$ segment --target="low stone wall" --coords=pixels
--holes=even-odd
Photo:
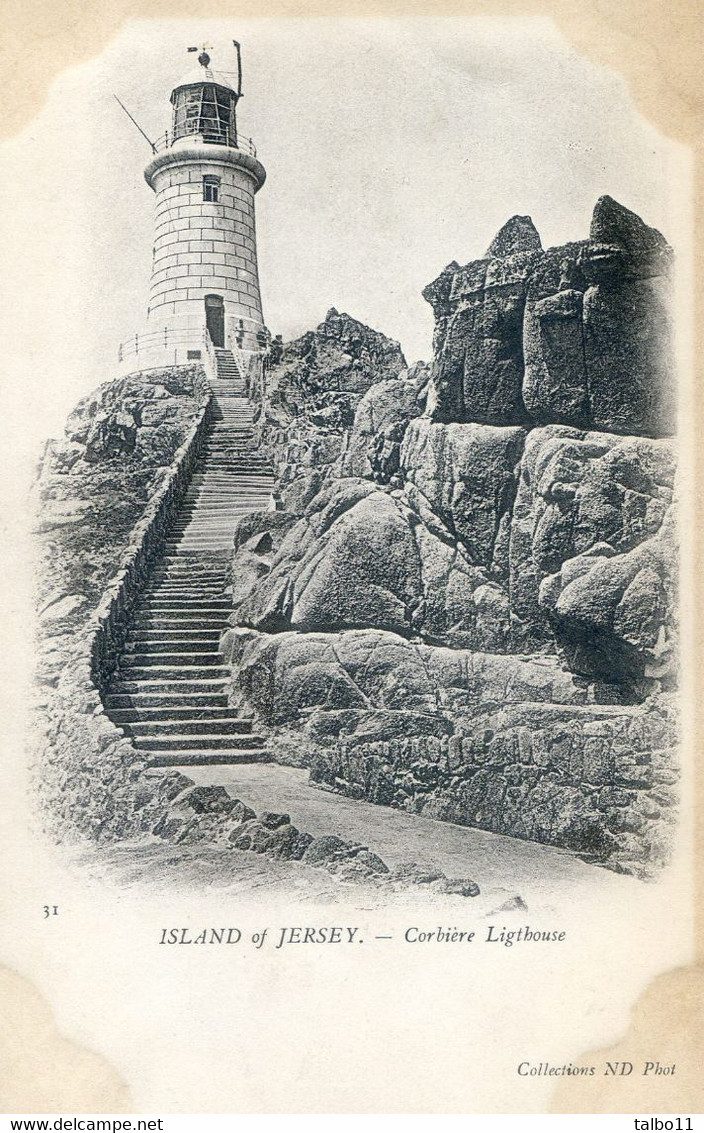
[[[348,795],[456,823],[572,849],[594,860],[631,873],[647,875],[667,858],[678,800],[674,703],[664,700],[646,714],[638,707],[516,705],[474,721],[470,735],[425,736],[351,745],[342,741],[320,755],[311,771],[311,779]]]
[[[163,548],[165,533],[173,517],[183,500],[196,462],[201,452],[203,439],[209,425],[212,394],[203,379],[207,398],[184,442],[177,451],[167,478],[151,500],[142,518],[133,530],[130,544],[125,553],[121,568],[108,585],[102,599],[87,627],[92,633],[90,656],[92,677],[100,690],[114,671],[125,637],[128,613],[145,584],[154,558]]]

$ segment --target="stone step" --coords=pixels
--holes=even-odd
[[[226,628],[226,618],[220,614],[216,617],[185,617],[177,612],[172,616],[156,616],[135,618],[130,625],[139,633],[145,629],[156,630],[182,627],[184,630],[188,629],[197,632],[206,631],[212,627]]]
[[[204,567],[210,565],[221,567],[228,562],[227,556],[223,555],[217,556],[199,556],[195,555],[186,560],[179,556],[170,556],[165,554],[160,558],[159,565],[165,569],[173,565],[180,566],[191,563]]]
[[[252,733],[251,723],[238,717],[230,710],[229,714],[213,715],[209,712],[201,718],[190,716],[174,718],[168,709],[159,710],[161,717],[146,721],[142,719],[114,721],[121,724],[131,737],[139,740],[173,736],[181,741],[185,738],[194,740],[193,747],[199,747],[199,738],[232,737],[240,740],[244,737],[259,746],[264,737],[255,737]],[[217,741],[224,743],[224,739]]]
[[[165,580],[155,580],[153,587],[144,593],[143,597],[155,598],[161,596],[171,597],[176,590],[188,593],[194,597],[200,596],[203,591],[197,580],[193,581],[186,575],[183,579],[177,579],[172,582]],[[227,588],[231,586],[231,582],[223,578],[219,586],[216,597],[218,601],[227,596]]]
[[[173,645],[177,645],[181,648],[191,647],[196,651],[202,651],[207,644],[210,650],[218,648],[222,630],[219,625],[215,624],[209,629],[196,628],[183,630],[180,626],[176,626],[172,629],[156,628],[129,628],[127,638],[126,645],[146,652],[150,651],[159,643],[163,650]]]
[[[254,468],[250,465],[227,465],[223,463],[217,470],[195,473],[189,484],[188,491],[193,493],[197,488],[227,487],[231,489],[250,490],[265,489],[268,484],[274,480],[271,470],[265,466],[260,468]]]
[[[195,623],[191,628],[198,628],[201,624],[206,627],[224,622],[232,612],[231,604],[226,608],[220,608],[216,610],[195,610],[180,603],[154,610],[142,607],[134,613],[133,624],[137,625],[139,619],[150,624],[156,620],[170,625],[189,622]]]
[[[184,572],[183,577],[157,578],[150,581],[148,588],[152,590],[157,589],[168,591],[186,590],[194,596],[222,597],[222,590],[227,580],[224,574],[215,581],[194,577],[189,572]]]
[[[227,476],[220,480],[214,478],[202,481],[189,488],[187,493],[184,497],[183,506],[187,507],[215,495],[224,502],[240,499],[244,504],[257,497],[269,497],[274,486],[273,477],[260,477],[244,483],[238,476]]]
[[[148,594],[172,597],[182,595],[195,598],[204,597],[219,599],[223,596],[224,579],[215,584],[205,583],[187,577],[183,579],[167,580],[155,580],[146,587],[143,593]]]
[[[196,473],[190,483],[188,491],[195,493],[197,488],[209,488],[223,486],[232,490],[236,488],[242,492],[249,493],[267,489],[268,484],[275,479],[268,468],[260,471],[248,470],[240,471],[232,470],[226,466],[222,466],[217,472]]]
[[[191,510],[185,512],[174,520],[170,530],[198,518],[208,519],[212,518],[217,519],[222,517],[231,511],[250,511],[254,510],[252,505],[267,503],[271,499],[271,495],[262,493],[247,501],[235,498],[230,500],[219,497],[217,501],[204,503],[200,506],[196,506]]]
[[[213,495],[212,499],[202,498],[200,503],[196,500],[192,501],[195,505],[192,509],[184,511],[183,515],[175,518],[174,523],[183,522],[195,515],[205,515],[209,511],[215,513],[234,509],[252,511],[253,505],[268,504],[271,499],[271,492],[261,492],[254,494],[248,499],[244,499],[237,493],[224,496],[219,492]]]
[[[196,561],[185,559],[165,566],[159,565],[152,570],[150,577],[152,579],[177,577],[181,575],[207,583],[215,583],[225,577],[227,566],[226,562],[211,569],[206,569],[198,565]]]
[[[197,578],[193,579],[186,571],[182,577],[175,576],[167,579],[154,580],[154,587],[162,587],[181,590],[188,592],[195,598],[202,597],[217,601],[223,600],[224,592],[224,587],[229,584],[229,580],[224,576],[214,585],[210,583],[202,583]],[[180,534],[174,538],[181,538]]]
[[[204,490],[223,489],[231,493],[237,491],[247,495],[269,491],[274,479],[268,470],[251,474],[241,471],[224,469],[217,474],[211,474],[200,476],[196,476],[187,489],[187,498],[192,499]]]
[[[203,489],[184,500],[182,514],[173,518],[176,523],[184,516],[211,512],[215,513],[234,506],[245,506],[250,507],[263,501],[270,503],[273,490],[266,488],[258,488],[245,496],[240,491],[227,489],[212,492],[208,489]]]
[[[163,558],[153,567],[152,576],[158,576],[164,574],[168,575],[174,572],[188,572],[193,576],[206,581],[215,580],[223,576],[229,565],[229,559],[225,554],[217,557],[209,556],[194,556],[188,557],[178,556],[175,560],[166,562]]]
[[[135,655],[154,654],[164,655],[169,653],[210,654],[217,651],[218,638],[214,635],[209,638],[195,639],[197,638],[181,639],[176,637],[172,639],[157,637],[146,639],[144,637],[134,638],[128,632],[128,637],[125,643],[123,656],[135,654]]]
[[[189,628],[208,627],[219,624],[223,624],[232,613],[232,604],[228,599],[228,605],[215,610],[199,609],[187,606],[183,603],[163,604],[161,608],[149,608],[142,606],[134,615],[133,625],[138,626],[138,619],[152,628],[155,622],[162,622],[169,625],[193,623]]]
[[[234,472],[215,476],[209,476],[198,480],[190,485],[184,498],[184,504],[193,503],[209,493],[217,492],[229,497],[240,496],[244,501],[255,495],[269,495],[274,485],[274,478],[270,475],[257,475],[245,478],[242,474]]]
[[[175,698],[170,700],[162,696],[166,702],[158,705],[148,705],[144,704],[119,706],[115,704],[110,705],[110,714],[114,722],[122,724],[149,723],[156,727],[161,722],[175,723],[179,721],[208,721],[212,724],[222,721],[230,721],[233,730],[251,730],[250,722],[238,717],[228,705],[215,705],[205,702],[188,706],[181,706]],[[113,699],[130,699],[125,697]]]
[[[150,611],[178,609],[189,610],[195,613],[204,612],[214,612],[231,609],[231,602],[226,598],[205,598],[184,595],[183,599],[155,596],[146,596],[140,604],[140,609]]]
[[[266,762],[271,762],[272,757],[268,751],[260,748],[237,752],[233,750],[192,751],[174,751],[169,754],[155,754],[150,756],[148,760],[149,765],[153,767],[192,766],[223,764],[242,764]]]
[[[196,584],[192,585],[188,579],[172,584],[162,582],[148,588],[143,594],[143,599],[165,599],[170,600],[174,598],[196,598],[205,596],[204,589]],[[226,588],[230,584],[223,582],[216,591],[209,592],[207,596],[218,601],[224,598],[229,600]]]
[[[210,674],[221,676],[223,680],[227,682],[228,667],[223,665],[179,665],[159,664],[155,663],[141,666],[120,665],[118,671],[125,680],[135,682],[141,686],[142,681],[147,682],[151,678],[167,681],[172,688],[174,680],[180,681],[182,677],[185,682],[198,679],[206,680]]]
[[[170,534],[169,538],[181,540],[184,535],[195,536],[193,535],[206,536],[220,535],[232,532],[236,523],[237,516],[229,516],[218,522],[208,522],[196,520],[182,528],[176,528]],[[207,593],[217,593],[221,588],[214,587]]]
[[[207,526],[199,524],[195,524],[180,531],[173,532],[171,537],[182,542],[191,542],[195,539],[200,540],[225,540],[224,547],[230,544],[236,523],[236,516],[228,521],[219,526],[211,525]],[[208,592],[222,597],[223,587],[220,587]]]
[[[233,543],[233,532],[229,532],[231,533],[218,537],[213,536],[208,539],[198,539],[190,540],[185,537],[182,545],[184,549],[188,550],[192,549],[213,550],[218,550],[230,547]]]
[[[272,489],[264,487],[245,493],[228,485],[221,488],[207,485],[202,488],[196,493],[186,498],[181,514],[173,518],[172,522],[181,522],[183,518],[209,510],[220,510],[234,507],[251,509],[253,505],[263,502],[268,503],[271,499]]]
[[[193,549],[218,550],[230,547],[233,543],[233,532],[217,539],[214,538],[209,541],[194,541],[190,542],[186,541],[183,543],[184,549],[188,550]]]
[[[143,681],[117,679],[108,696],[129,696],[131,700],[135,697],[159,697],[158,704],[163,703],[165,697],[177,697],[179,702],[185,705],[191,696],[207,697],[210,703],[220,703],[220,697],[227,697],[227,688],[230,682],[228,677],[214,677],[210,679],[202,678],[191,678],[178,681],[176,693],[174,682],[163,678]]]
[[[223,667],[223,659],[217,650],[213,651],[211,646],[211,650],[202,653],[169,651],[139,653],[135,651],[122,654],[119,661],[119,668],[125,672],[134,669],[140,669],[152,667],[158,668],[163,666],[192,668],[196,665],[200,667]]]
[[[243,506],[248,506],[259,500],[268,500],[271,496],[274,484],[255,484],[242,486],[228,479],[221,484],[216,482],[199,485],[189,491],[185,497],[183,506],[187,513],[188,509],[194,505],[210,504],[227,505],[239,504]],[[175,521],[180,517],[174,516]]]
[[[219,572],[217,576],[208,577],[202,576],[187,565],[182,571],[173,570],[168,573],[162,571],[152,573],[151,578],[152,584],[177,585],[198,588],[205,586],[210,588],[224,585],[227,579],[225,571]]]
[[[230,512],[233,505],[225,501],[226,502],[204,504],[202,507],[194,508],[192,513],[188,515],[189,520],[202,517],[207,518],[219,519],[227,516]],[[251,502],[255,505],[260,504],[264,501],[270,501],[270,496],[263,496]],[[249,510],[262,510],[257,507],[251,508],[250,506]]]
[[[234,750],[251,748],[260,749],[265,740],[264,735],[231,735],[216,733],[193,734],[189,730],[164,736],[141,735],[133,737],[134,746],[141,750],[158,751],[185,750]]]
[[[166,573],[167,578],[192,578],[199,579],[204,576],[199,573],[195,563],[205,555],[176,555],[171,562],[159,568],[160,572]],[[219,575],[223,578],[229,562],[229,555],[221,554],[222,564],[219,569]]]

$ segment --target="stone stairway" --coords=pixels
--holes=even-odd
[[[133,611],[124,648],[104,701],[107,714],[147,754],[151,765],[187,765],[265,761],[264,737],[253,733],[249,722],[239,717],[227,704],[228,669],[218,651],[219,638],[232,607],[226,589],[235,523],[242,514],[268,508],[274,481],[267,462],[254,451],[252,440],[252,409],[244,395],[244,385],[231,352],[220,350],[212,409],[211,424],[183,503],[167,534],[164,553],[154,566],[145,590]]]

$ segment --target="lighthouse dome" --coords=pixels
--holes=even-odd
[[[228,76],[221,72],[200,65],[189,70],[175,86],[172,92],[171,98],[173,102],[176,92],[186,87],[199,86],[206,84],[212,84],[223,88],[235,94],[235,89]]]

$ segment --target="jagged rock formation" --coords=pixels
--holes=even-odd
[[[544,251],[529,218],[514,218],[500,231],[483,258],[461,267],[453,262],[423,292],[436,314],[433,373],[436,395],[433,418],[442,421],[475,421],[489,424],[558,423],[625,434],[668,435],[673,431],[675,403],[669,315],[671,250],[662,236],[609,197],[602,197],[595,207],[589,239]]]
[[[279,758],[305,762],[326,785],[411,810],[575,848],[635,872],[663,856],[674,797],[672,690],[676,674],[674,506],[675,470],[671,441],[675,385],[668,300],[671,251],[661,235],[607,196],[596,204],[589,239],[545,251],[529,217],[515,217],[499,232],[483,258],[462,267],[452,263],[424,292],[436,315],[431,381],[423,366],[406,372],[395,347],[345,316],[329,316],[317,331],[285,347],[268,374],[261,429],[279,471],[282,507],[275,517],[251,516],[236,535],[234,627],[223,644],[235,663],[233,700],[272,730]],[[312,390],[299,375],[308,351],[314,355]],[[352,324],[357,354],[369,363],[346,362]]]
[[[310,500],[320,486],[327,470],[342,458],[357,406],[371,387],[384,380],[393,382],[407,370],[399,345],[331,307],[323,321],[316,329],[289,343],[279,345],[273,353],[262,385],[251,392],[257,408],[255,419],[259,443],[272,460],[287,507],[297,510]],[[357,437],[355,444],[358,460],[362,455]],[[361,416],[358,430],[366,434]]]

